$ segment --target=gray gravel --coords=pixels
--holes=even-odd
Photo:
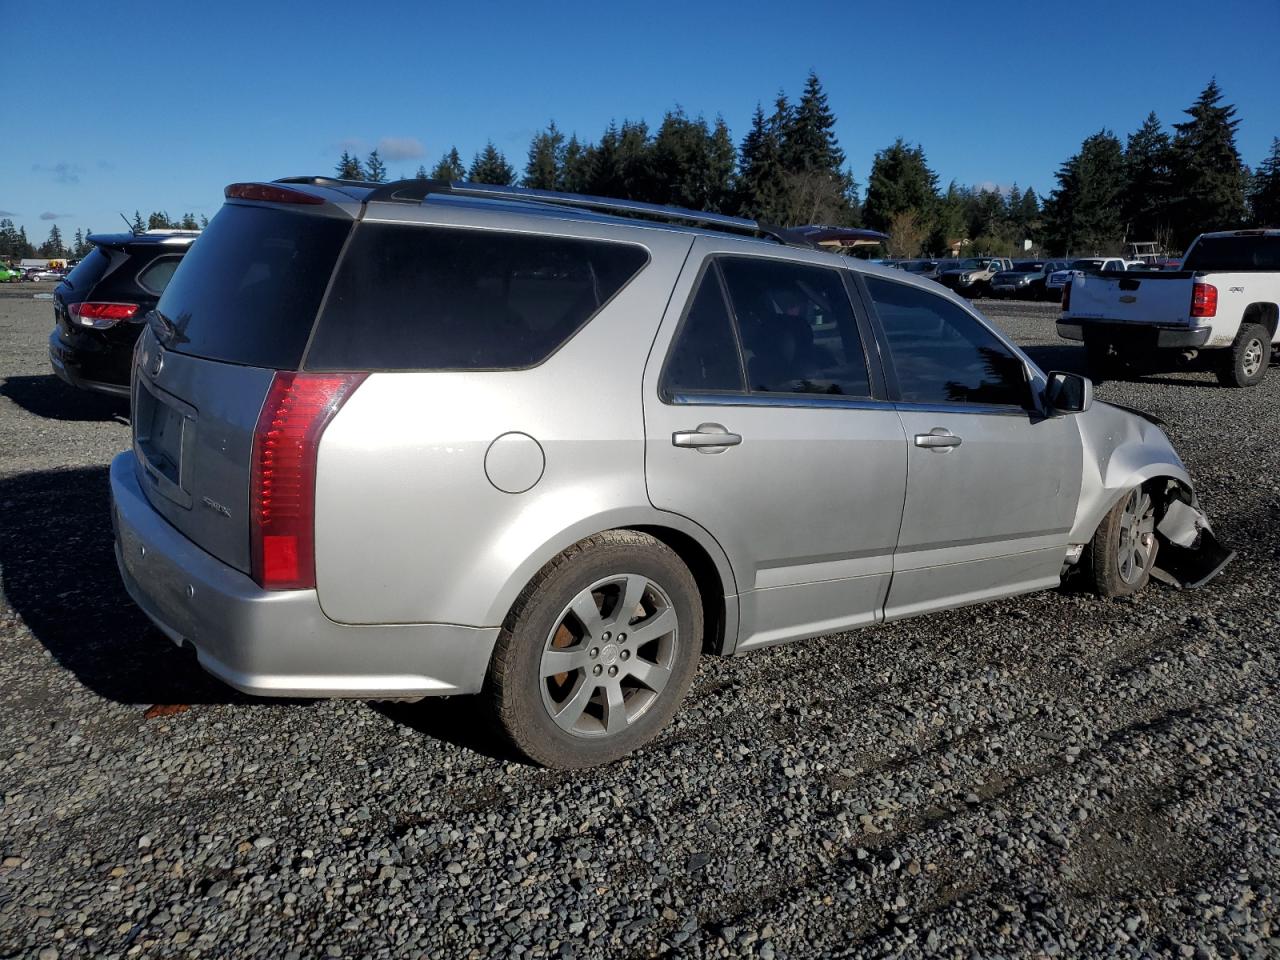
[[[105,464],[128,440],[121,406],[71,392],[48,376],[44,350],[51,310],[25,287],[0,288],[0,788],[0,957],[646,957],[1059,956],[1274,957],[1280,954],[1280,712],[1276,706],[1280,605],[1279,369],[1255,391],[1225,391],[1200,372],[1101,384],[1100,397],[1148,409],[1167,420],[1221,536],[1241,557],[1209,588],[1187,594],[1154,587],[1134,601],[1103,602],[1069,589],[703,664],[686,707],[657,744],[605,770],[565,775],[534,769],[500,753],[473,702],[462,699],[411,705],[253,700],[217,684],[145,622],[121,591],[111,554]],[[1054,340],[1052,310],[1044,305],[983,305],[1048,367],[1075,367],[1079,352]]]

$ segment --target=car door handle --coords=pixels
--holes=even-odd
[[[672,437],[673,446],[692,448],[709,453],[722,452],[724,448],[742,443],[741,435],[729,432],[723,425],[715,423],[702,423],[694,430],[673,432]]]
[[[962,438],[954,435],[947,428],[935,427],[929,433],[915,435],[914,442],[916,446],[940,452],[949,452],[950,448],[958,447],[962,442]]]

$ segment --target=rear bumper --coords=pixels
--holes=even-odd
[[[1176,348],[1197,348],[1202,346],[1210,339],[1211,329],[1207,327],[1162,327],[1146,324],[1115,323],[1103,321],[1061,320],[1057,322],[1058,335],[1066,340],[1084,341],[1086,333],[1099,335],[1118,343],[1157,349]]]
[[[96,392],[127,398],[130,393],[127,370],[121,378],[120,363],[119,357],[110,357],[105,360],[91,356],[85,356],[70,348],[63,341],[56,326],[49,339],[49,356],[51,367],[57,376],[71,386]]]
[[[110,475],[116,559],[129,595],[158,627],[175,642],[192,644],[204,669],[231,686],[250,694],[287,697],[395,698],[474,693],[480,691],[499,628],[475,628],[449,624],[351,625],[334,622],[323,614],[315,590],[264,591],[248,577],[195,546],[152,509],[138,484],[135,455],[126,451],[112,461]]]

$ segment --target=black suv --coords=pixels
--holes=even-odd
[[[49,339],[50,360],[55,373],[72,386],[128,397],[132,352],[147,313],[154,308],[169,280],[199,231],[157,230],[139,234],[92,235],[88,239],[95,247],[54,290],[55,327]]]

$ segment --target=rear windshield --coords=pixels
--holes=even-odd
[[[73,290],[87,294],[94,285],[100,281],[107,271],[112,259],[98,247],[94,247],[80,262],[63,281]]]
[[[1042,270],[1044,266],[1043,262],[1031,261],[1021,261],[1013,263],[1013,271],[1018,272],[1036,272]]]
[[[610,242],[500,232],[367,222],[358,226],[340,266],[306,358],[307,370],[392,370],[515,369],[539,364],[567,341],[646,264],[649,255],[642,247]]]
[[[1205,237],[1196,242],[1188,254],[1182,266],[1182,270],[1193,271],[1249,272],[1260,271],[1280,271],[1280,236],[1254,235],[1247,236]]]
[[[265,206],[230,204],[224,206],[194,243],[160,299],[153,322],[163,343],[174,351],[215,360],[280,369],[297,369],[328,281],[353,221],[312,214],[302,214]]]

